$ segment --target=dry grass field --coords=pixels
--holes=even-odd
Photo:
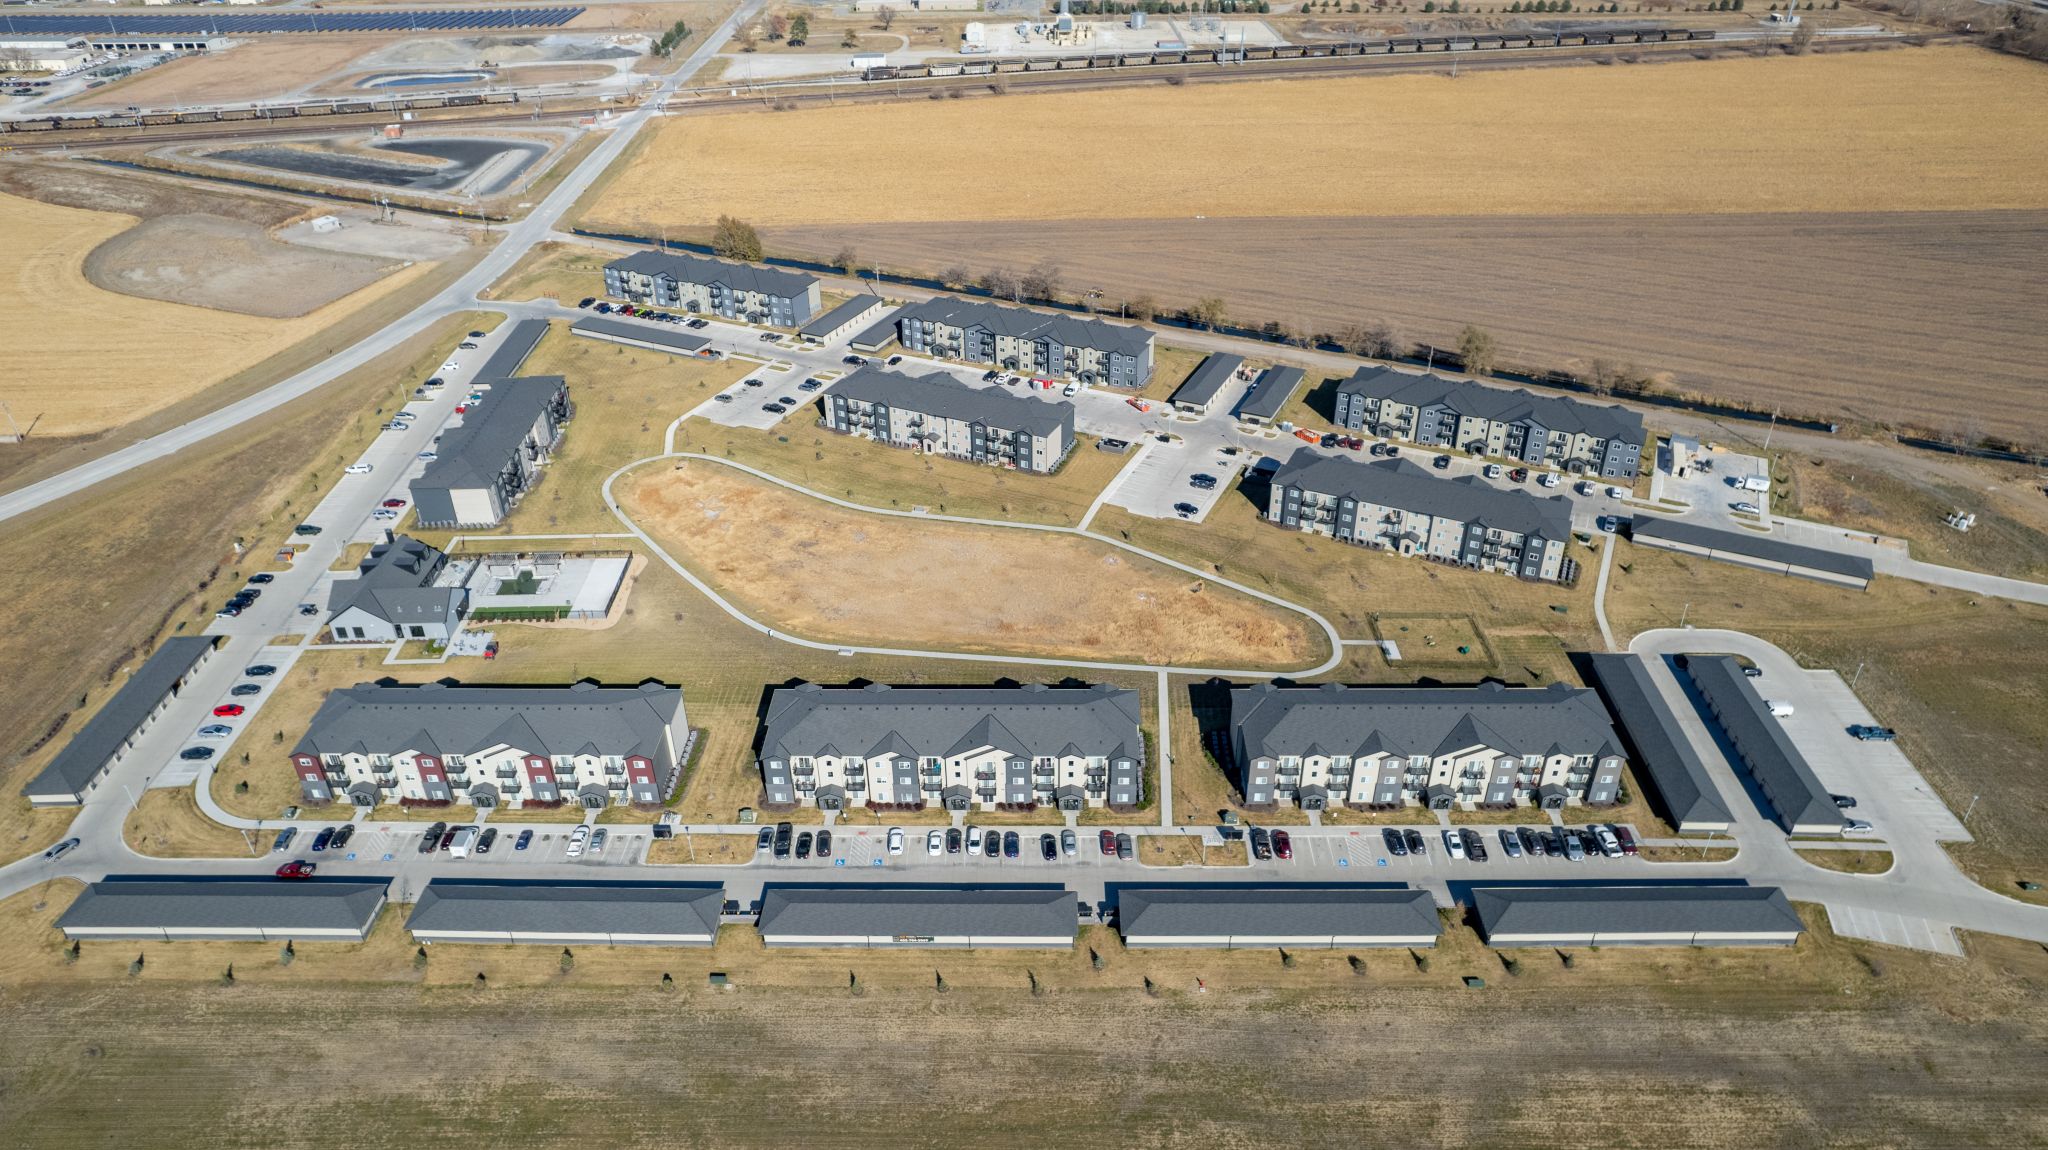
[[[1684,62],[1657,67],[1490,71],[1459,76],[1402,76],[1133,89],[671,119],[598,204],[587,223],[640,235],[653,225],[700,226],[729,211],[764,225],[1130,217],[1130,205],[1170,205],[1180,217],[1530,215],[1942,210],[2048,208],[2048,74],[2032,63],[1965,47],[1856,55]],[[985,157],[974,149],[924,149],[911,165],[874,140],[978,137],[1000,130],[1010,171],[1058,173],[1055,179],[990,179]],[[1084,123],[1118,125],[1122,130],[1075,132]],[[691,180],[689,174],[715,168],[717,181]]]
[[[142,791],[124,826],[124,839],[138,853],[155,857],[245,858],[260,855],[268,850],[268,842],[244,837],[243,833],[214,821],[200,811],[191,788],[161,788]]]
[[[729,926],[712,949],[577,948],[565,973],[559,948],[433,946],[422,969],[394,906],[364,944],[300,944],[288,966],[274,943],[86,944],[72,963],[50,926],[77,888],[56,882],[0,903],[0,1005],[9,1017],[0,1111],[16,1144],[34,1150],[110,1145],[146,1128],[154,1144],[290,1150],[333,1145],[337,1129],[360,1147],[589,1146],[593,1128],[618,1145],[1008,1146],[1090,1142],[1158,1146],[1652,1145],[1677,1140],[1696,1148],[2034,1145],[2048,1130],[2036,1083],[2048,1065],[2048,955],[2030,944],[1973,937],[1962,960],[1841,941],[1808,909],[1809,936],[1793,949],[1575,950],[1569,968],[1551,951],[1519,951],[1514,970],[1456,924],[1421,966],[1407,951],[1126,951],[1109,929],[1089,926],[1071,951],[767,951],[752,930]],[[425,1088],[389,1072],[393,1051],[415,1048],[425,1034],[463,1074]],[[810,1076],[802,1107],[759,1105],[796,1064]],[[299,1092],[309,1065],[352,1086],[344,1095]],[[1440,1073],[1443,1035],[1456,1034],[1462,1075]],[[1359,1091],[1365,1079],[1399,1080],[1401,1090]],[[1628,1041],[1564,1041],[1561,1037],[1615,1034]],[[870,1072],[879,1048],[897,1074]],[[565,1018],[586,1033],[564,1045]]]
[[[2038,470],[2014,465],[1971,463],[1962,468],[1935,469],[1916,459],[1914,468],[1830,460],[1786,454],[1779,462],[1775,474],[1790,479],[1798,501],[1795,514],[1801,518],[1907,539],[1913,557],[1930,562],[2031,580],[2048,579],[2048,500],[2043,500]],[[1971,531],[1959,533],[1945,524],[1945,516],[1958,509],[1977,515]]]
[[[133,105],[149,108],[275,99],[311,86],[332,71],[369,52],[392,42],[392,37],[373,35],[325,35],[317,36],[252,36],[241,38],[231,50],[222,53],[189,55],[65,101],[67,110],[118,109]]]
[[[52,437],[90,433],[125,424],[197,393],[313,335],[427,273],[434,265],[418,264],[297,319],[266,319],[122,295],[93,286],[82,273],[83,261],[96,246],[134,226],[134,219],[0,195],[0,234],[31,237],[0,283],[0,344],[9,348],[12,369],[0,390],[18,422]]]
[[[1807,849],[1796,852],[1803,861],[1824,869],[1853,874],[1878,875],[1890,871],[1895,863],[1890,850],[1829,850]]]
[[[1069,536],[950,524],[914,524],[905,519],[844,511],[714,464],[690,462],[638,472],[621,483],[620,504],[671,552],[755,616],[808,638],[898,646],[1212,666],[1296,667],[1315,662],[1322,643],[1303,618],[1098,543]]]
[[[1865,593],[1784,577],[1765,577],[1726,565],[1621,544],[1606,606],[1618,639],[1648,628],[1677,626],[1682,612],[1691,626],[1739,628],[1772,641],[1811,667],[1832,667],[1847,677],[1863,666],[1856,693],[1879,721],[1898,730],[1901,746],[1940,796],[1959,814],[1982,794],[1968,825],[1976,842],[1952,848],[1960,863],[1984,885],[2017,898],[2048,899],[2016,889],[2018,879],[2048,880],[2048,801],[2033,784],[2048,770],[2048,677],[2028,672],[2048,642],[2048,609],[1891,579],[1880,579]]]
[[[251,223],[195,213],[148,219],[96,246],[83,263],[83,273],[94,286],[126,295],[267,318],[291,318],[305,315],[372,285],[400,268],[400,261],[282,243]]]

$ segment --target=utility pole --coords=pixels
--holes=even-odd
[[[1966,825],[1971,814],[1974,810],[1980,796],[1974,793],[1962,820],[1965,825]]]
[[[1775,427],[1775,421],[1777,413],[1774,409],[1771,415],[1766,437],[1762,449],[1768,452]]]

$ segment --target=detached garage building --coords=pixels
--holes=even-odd
[[[1787,543],[1754,533],[1721,530],[1684,522],[1636,515],[1629,530],[1632,541],[1650,547],[1687,553],[1762,570],[1865,590],[1874,577],[1874,564],[1866,558]]]
[[[121,939],[167,941],[363,941],[386,900],[387,880],[347,881],[310,880],[290,882],[273,879],[109,879],[90,884],[56,923],[67,938],[79,940]]]
[[[1206,415],[1228,385],[1235,379],[1244,362],[1242,357],[1223,353],[1216,353],[1208,356],[1171,395],[1169,401],[1172,406],[1186,414]]]
[[[669,329],[652,323],[636,323],[599,317],[586,317],[575,322],[570,329],[575,336],[603,340],[641,349],[682,356],[695,356],[709,344],[709,340]]]
[[[1068,890],[1017,887],[964,889],[830,887],[775,889],[765,892],[758,924],[764,943],[771,947],[944,948],[1071,948],[1078,926],[1076,896]]]
[[[1126,889],[1118,895],[1118,924],[1127,947],[1316,948],[1394,946],[1433,947],[1442,929],[1433,898],[1427,891],[1400,889],[1282,889],[1245,886],[1229,888],[1171,887]]]
[[[1705,766],[1679,724],[1678,718],[1660,695],[1642,658],[1626,654],[1593,654],[1588,657],[1600,691],[1630,744],[1640,780],[1644,780],[1673,826],[1683,833],[1727,832],[1733,820]]]
[[[186,636],[166,639],[21,792],[34,807],[77,806],[124,756],[216,648],[216,636]]]
[[[567,946],[586,945],[710,946],[716,939],[723,904],[723,887],[692,884],[621,882],[567,882],[436,879],[430,880],[405,925],[417,941],[425,943],[537,944]]]
[[[1267,369],[1259,375],[1237,410],[1237,418],[1246,424],[1262,426],[1274,422],[1305,378],[1304,370],[1297,367],[1276,366]]]
[[[1684,666],[1747,770],[1771,804],[1779,824],[1789,834],[1837,834],[1843,829],[1846,820],[1797,747],[1731,655],[1686,655]]]
[[[887,301],[878,296],[860,295],[847,300],[803,326],[797,334],[804,339],[828,344],[859,333],[877,320],[889,307]]]
[[[1725,885],[1665,885],[1637,887],[1543,887],[1474,889],[1472,897],[1486,943],[1495,947],[1540,946],[1742,946],[1793,945],[1805,928],[1780,888]]]

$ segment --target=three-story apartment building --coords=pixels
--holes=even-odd
[[[810,321],[821,307],[819,282],[813,276],[677,252],[642,251],[607,264],[604,271],[605,295],[618,299],[780,327],[795,327]]]
[[[1570,502],[1561,496],[1539,499],[1525,493],[1492,487],[1473,475],[1444,480],[1401,458],[1364,462],[1323,455],[1305,446],[1271,476],[1266,518],[1284,527],[1331,536],[1338,540],[1536,580],[1557,581],[1575,578],[1576,564],[1564,554],[1571,529]]]
[[[1134,388],[1145,385],[1154,367],[1154,340],[1150,331],[1132,326],[979,301],[937,298],[901,308],[892,318],[902,347],[920,354],[977,363],[1034,376],[1071,379],[1087,384]]]
[[[860,804],[879,809],[922,809],[930,804],[954,811],[1054,807],[1061,810],[1136,806],[1142,799],[1145,752],[1137,692],[1103,685],[1058,689],[1036,684],[1013,687],[894,688],[877,684],[854,689],[805,684],[771,692],[759,757],[766,805],[837,810]]]
[[[651,682],[628,688],[606,688],[584,681],[565,688],[500,688],[362,685],[330,692],[290,756],[307,802],[324,803],[337,798],[370,808],[384,802],[467,802],[480,809],[568,803],[591,809],[612,805],[661,803],[672,794],[689,741],[682,689]]]
[[[1559,810],[1570,803],[1605,805],[1619,801],[1625,752],[1595,692],[1558,683],[1539,689],[1486,684],[1469,688],[1351,688],[1338,684],[1283,688],[1268,684],[1231,690],[1230,732],[1234,780],[1249,807],[1268,807],[1290,802],[1310,811],[1341,803],[1364,809],[1421,805],[1431,809],[1525,806]]]
[[[821,399],[826,426],[835,431],[934,454],[1025,471],[1047,473],[1057,468],[1074,444],[1075,409],[1071,403],[1028,398],[993,388],[975,388],[938,371],[917,377],[865,366],[839,382]]]
[[[1384,438],[1514,459],[1536,466],[1633,481],[1647,437],[1641,416],[1615,404],[1606,406],[1371,365],[1338,384],[1334,401],[1337,424]]]

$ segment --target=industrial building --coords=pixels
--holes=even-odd
[[[1069,890],[1017,886],[986,888],[859,887],[838,886],[821,888],[770,888],[764,892],[758,928],[765,946],[774,947],[935,948],[1071,948],[1078,929],[1078,898]]]
[[[1663,884],[1638,886],[1485,887],[1472,889],[1471,896],[1483,938],[1492,947],[1631,946],[1787,946],[1795,944],[1805,927],[1780,888],[1740,885]]]
[[[644,251],[608,263],[604,270],[604,292],[609,297],[757,324],[794,328],[811,320],[821,306],[819,280],[807,275],[678,252]]]
[[[1445,480],[1402,458],[1367,462],[1326,455],[1304,446],[1272,475],[1265,518],[1280,526],[1329,536],[1346,542],[1534,580],[1571,582],[1578,566],[1565,555],[1571,529],[1571,503],[1561,495],[1540,499],[1523,492],[1493,487],[1474,474]]]
[[[489,391],[479,410],[471,408],[461,425],[443,433],[437,457],[410,486],[418,523],[423,527],[475,529],[496,526],[538,481],[540,471],[550,459],[574,410],[562,376],[544,376],[477,383]]]
[[[1030,398],[991,388],[975,388],[939,371],[915,376],[864,366],[837,383],[822,399],[826,426],[834,431],[951,458],[1043,474],[1055,470],[1074,446],[1075,409],[1071,403]]]
[[[1631,481],[1635,478],[1646,439],[1642,416],[1617,405],[1607,406],[1369,365],[1337,385],[1334,401],[1337,425],[1390,439],[1514,459],[1531,465]]]
[[[1871,559],[1788,543],[1748,531],[1731,531],[1639,514],[1634,516],[1629,531],[1631,541],[1644,546],[1684,553],[1761,570],[1866,590],[1875,573]]]
[[[1038,312],[1027,308],[940,297],[903,307],[892,317],[898,339],[906,350],[942,359],[976,363],[1031,376],[1072,379],[1082,383],[1132,388],[1143,387],[1154,367],[1154,338],[1147,329],[1065,314]]]
[[[1361,808],[1390,808],[1419,803],[1436,811],[1455,806],[1502,808],[1531,804],[1552,811],[1575,801],[1598,806],[1618,802],[1625,757],[1606,712],[1592,691],[1555,682],[1544,688],[1509,688],[1493,682],[1474,687],[1352,688],[1336,683],[1294,687],[1259,684],[1230,691],[1231,771],[1247,807],[1266,807],[1289,801],[1308,811],[1340,804]]]
[[[1067,810],[1106,806],[1128,808],[1142,802],[1145,753],[1139,696],[1132,690],[1099,685],[1084,688],[1014,687],[829,688],[809,683],[771,691],[759,756],[766,803],[840,809],[861,803],[880,808],[1009,809],[1044,806]]]
[[[126,755],[217,648],[218,636],[177,636],[165,640],[68,741],[53,759],[21,791],[33,807],[78,806],[116,764]]]
[[[183,878],[110,878],[89,884],[55,923],[66,938],[77,940],[361,942],[367,936],[386,900],[388,879],[279,881],[268,877],[254,879],[206,876]]]
[[[715,942],[721,919],[724,889],[718,885],[653,882],[596,882],[433,878],[426,884],[405,926],[421,943],[526,944],[560,946],[710,946]]]
[[[1771,804],[1778,822],[1788,834],[1835,834],[1843,830],[1846,820],[1799,750],[1732,656],[1691,654],[1684,657],[1684,667],[1745,768]]]
[[[1117,924],[1126,946],[1133,948],[1198,947],[1234,949],[1272,947],[1295,949],[1350,947],[1433,947],[1442,930],[1432,895],[1421,890],[1356,887],[1303,888],[1236,886],[1214,887],[1188,886],[1122,888],[1117,895]]]
[[[1732,817],[1712,779],[1673,712],[1658,691],[1642,658],[1631,654],[1593,654],[1588,657],[1598,689],[1617,720],[1631,750],[1637,776],[1670,824],[1682,833],[1725,832],[1732,826]]]
[[[329,587],[328,628],[333,640],[388,643],[406,639],[445,641],[458,632],[468,607],[468,592],[461,586],[436,586],[447,559],[443,552],[412,537],[388,533],[358,564],[356,579],[336,579]]]

